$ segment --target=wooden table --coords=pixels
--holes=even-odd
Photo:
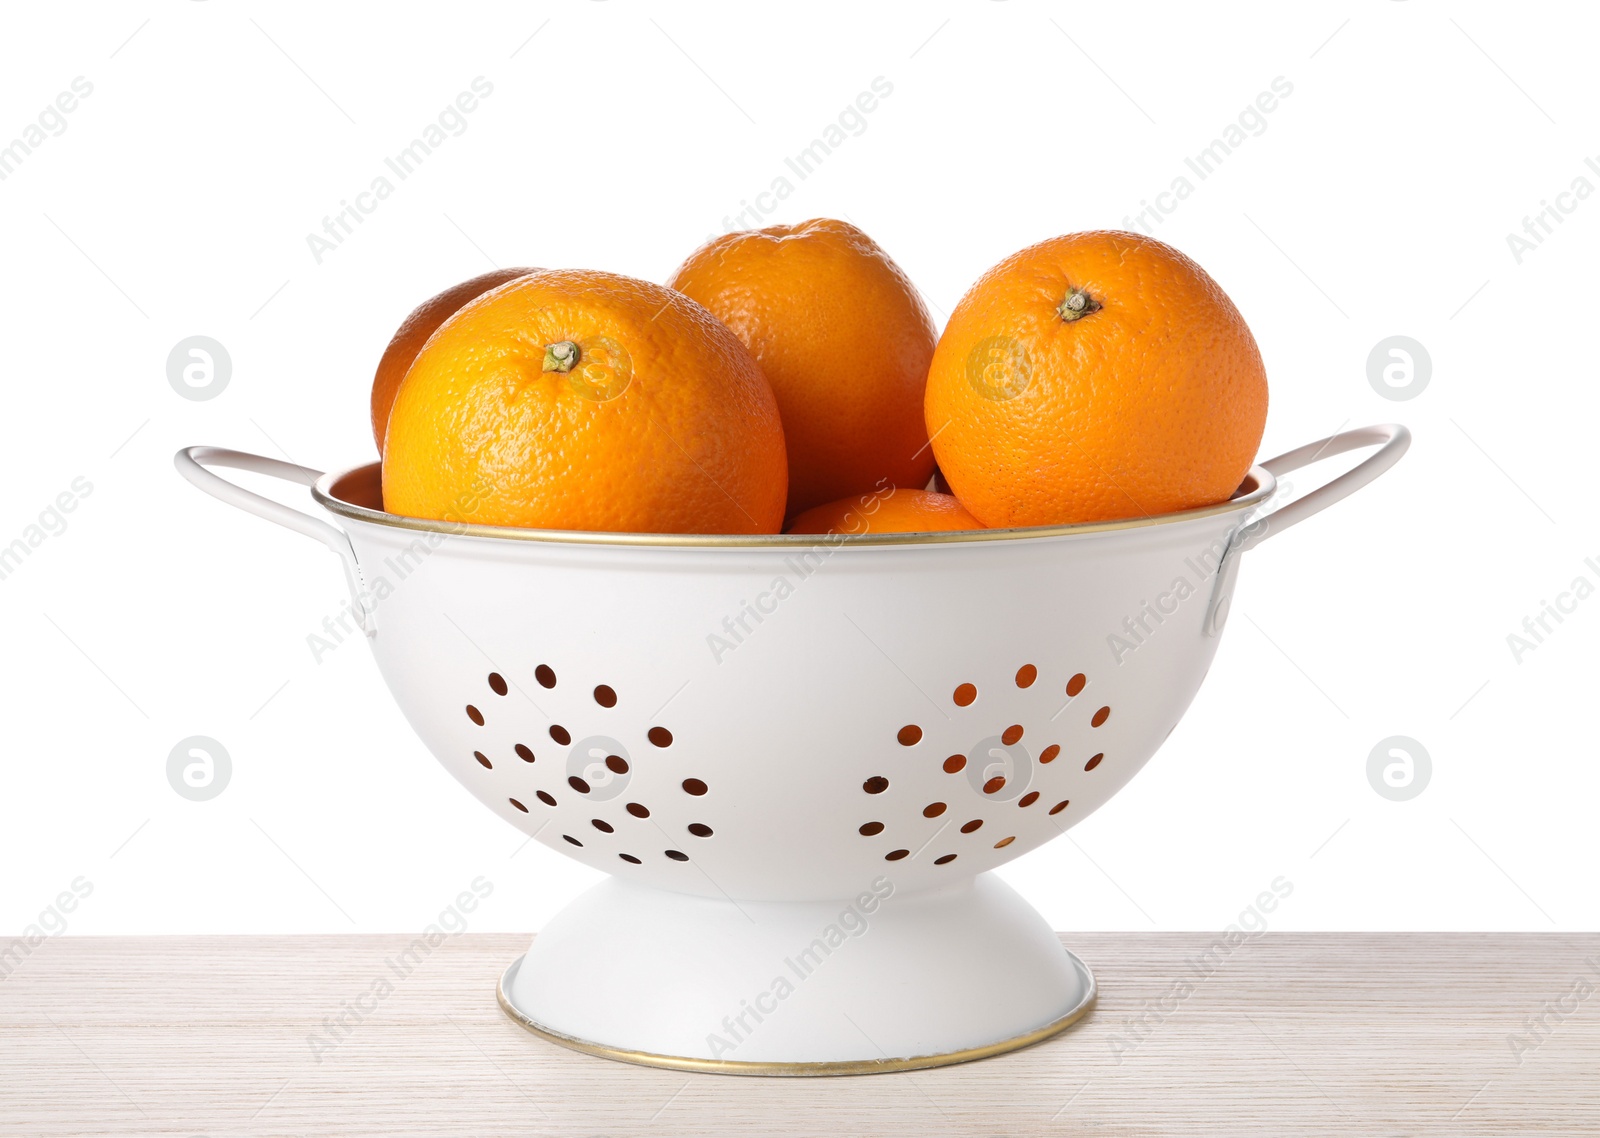
[[[463,935],[446,942],[380,1001],[369,995],[409,936],[55,939],[37,946],[0,985],[0,1135],[30,1135],[634,1135],[1198,1135],[1600,1135],[1600,935],[1268,933],[1242,945],[1204,978],[1187,964],[1214,938],[1202,934],[1082,934],[1068,940],[1100,978],[1100,1003],[1088,1020],[1034,1048],[985,1061],[906,1074],[791,1080],[693,1075],[625,1065],[575,1054],[535,1038],[503,1017],[493,995],[500,971],[527,946],[520,935]],[[353,1006],[361,1019],[347,1032],[329,1033],[323,1023]],[[314,1055],[313,1035],[333,1044]]]

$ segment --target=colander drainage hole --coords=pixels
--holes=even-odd
[[[515,808],[524,813],[529,813],[528,808],[515,798],[509,798],[508,800]]]
[[[944,865],[954,861],[958,857],[953,852],[939,857],[933,860],[935,865]]]
[[[946,773],[953,774],[958,773],[965,768],[967,760],[965,755],[957,754],[949,757],[943,762],[943,769]]]
[[[1063,800],[1050,809],[1049,814],[1052,816],[1059,813],[1065,809],[1070,805],[1070,800]]]
[[[485,721],[483,715],[480,710],[473,705],[468,704],[465,709],[468,717],[476,726],[483,726]]]
[[[591,787],[585,780],[578,776],[569,776],[568,782],[571,787],[580,793],[585,794],[590,793]]]
[[[631,864],[637,865],[642,864],[640,859],[632,855],[625,853],[620,853],[619,857],[623,860]]]
[[[479,763],[486,769],[492,769],[492,764],[488,758],[481,752],[475,750],[474,756]]]
[[[962,683],[953,692],[953,701],[957,706],[964,707],[970,706],[977,697],[977,690],[974,684],[968,683]]]
[[[1086,677],[1083,673],[1079,673],[1070,678],[1066,686],[1066,694],[1070,697],[1075,697],[1082,691],[1086,684]]]
[[[594,699],[599,706],[606,708],[613,708],[617,702],[616,692],[610,686],[602,684],[597,686],[593,692]]]
[[[571,736],[567,729],[558,724],[553,724],[549,729],[549,735],[558,745],[565,746],[571,744]]]
[[[496,672],[493,672],[488,675],[488,683],[492,691],[499,696],[505,696],[508,692],[508,686],[506,681],[502,675]]]
[[[581,847],[583,844],[580,840],[570,835],[563,835],[564,840],[575,846]]]
[[[1037,667],[1031,664],[1026,664],[1017,671],[1015,681],[1018,688],[1028,688],[1034,683],[1037,677]]]
[[[1097,753],[1089,759],[1084,768],[1085,771],[1092,771],[1101,763],[1104,758],[1104,753]]]
[[[542,790],[536,791],[536,797],[543,803],[548,806],[553,807],[557,805],[556,798]]]
[[[994,776],[985,782],[982,788],[983,793],[991,795],[1004,788],[1006,781],[1003,776]]]
[[[1008,746],[1014,745],[1022,739],[1024,732],[1023,727],[1019,724],[1013,724],[1002,733],[1001,739],[1002,743]]]
[[[1039,799],[1040,795],[1038,791],[1030,791],[1022,796],[1018,801],[1018,806],[1024,808],[1030,806]]]
[[[909,724],[900,729],[897,734],[897,740],[903,746],[913,746],[922,740],[923,732],[919,725]]]
[[[697,778],[689,778],[682,781],[682,789],[687,793],[694,796],[704,796],[708,791],[708,787],[705,782]]]
[[[608,769],[617,774],[626,774],[630,769],[627,761],[621,757],[616,755],[611,755],[606,757],[605,764]]]
[[[1091,720],[1091,726],[1097,728],[1104,724],[1110,716],[1110,708],[1107,706],[1103,706],[1096,712]]]
[[[702,838],[708,838],[713,835],[713,831],[711,827],[705,824],[696,822],[688,825],[687,829],[690,834]]]
[[[1059,754],[1061,749],[1059,744],[1051,744],[1040,753],[1038,761],[1042,764],[1047,764],[1053,761]]]
[[[864,836],[874,836],[884,831],[885,825],[879,821],[870,821],[859,826],[859,833]]]
[[[983,826],[983,819],[974,819],[961,826],[960,833],[967,834],[974,832]]]
[[[663,852],[667,858],[681,862],[685,862],[689,860],[688,855],[679,851],[670,849]]]
[[[601,819],[596,818],[591,820],[592,825],[598,830],[604,833],[614,833],[614,827],[610,824]]]
[[[629,802],[625,807],[628,813],[633,816],[639,818],[649,818],[650,812],[644,805],[634,802]]]
[[[1007,847],[1015,841],[1015,836],[1008,836],[995,843],[994,848],[999,849]]]
[[[889,785],[887,778],[880,776],[874,776],[864,781],[863,786],[864,791],[869,794],[878,794],[887,790]]]
[[[946,804],[942,802],[933,802],[926,806],[922,812],[925,817],[930,818],[934,818],[943,814],[947,808]]]
[[[514,745],[514,751],[523,762],[532,763],[536,760],[534,754],[525,744],[519,743]]]
[[[536,680],[541,686],[547,689],[553,689],[556,685],[556,673],[547,665],[541,664],[536,667],[534,672]]]
[[[890,861],[897,861],[909,856],[910,851],[906,849],[898,849],[885,854],[885,860]]]
[[[661,748],[669,747],[673,741],[673,735],[667,728],[656,726],[649,729],[647,733],[647,738],[652,745]]]

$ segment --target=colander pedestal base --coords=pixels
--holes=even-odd
[[[500,982],[500,1004],[519,1024],[564,1046],[629,1062],[718,1073],[774,1075],[823,1075],[912,1069],[980,1058],[1031,1044],[1064,1028],[1090,1010],[1096,990],[1091,973],[1061,943],[1040,915],[999,879],[986,875],[934,891],[898,894],[886,876],[869,883],[857,897],[831,902],[735,901],[673,893],[611,879],[593,888],[556,916]]]

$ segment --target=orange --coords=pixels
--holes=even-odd
[[[921,488],[927,484],[933,463],[922,415],[922,394],[937,335],[915,287],[889,256],[860,229],[840,221],[823,219],[719,236],[690,255],[669,283],[721,318],[753,352],[777,395],[789,450],[789,514],[851,495],[872,492],[883,478],[893,486]]]
[[[1254,338],[1232,301],[1200,266],[1163,242],[1130,233],[1097,231],[1059,237],[1020,251],[989,270],[958,303],[938,344],[927,383],[926,418],[938,464],[953,491],[972,514],[989,527],[1059,524],[1150,516],[1224,501],[1239,487],[1254,458],[1264,429],[1268,400],[1265,370]]]
[[[756,362],[737,337],[700,305],[660,285],[602,272],[551,269],[526,275],[472,301],[443,323],[419,353],[399,389],[388,429],[382,472],[385,507],[402,515],[462,522],[589,531],[697,533],[775,533],[781,528],[786,491],[784,438],[776,401]]]
[[[951,495],[919,490],[891,490],[882,493],[856,496],[812,508],[796,517],[787,532],[797,534],[921,533],[985,528]]]
[[[378,364],[371,391],[371,413],[373,432],[380,456],[383,452],[386,429],[395,396],[406,373],[421,348],[438,327],[465,304],[478,296],[511,280],[537,270],[529,268],[496,269],[457,284],[420,304],[407,316],[393,335]]]

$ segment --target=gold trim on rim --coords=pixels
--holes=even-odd
[[[1252,466],[1247,477],[1256,485],[1222,503],[1173,513],[1114,521],[1065,525],[941,532],[844,535],[810,534],[686,534],[618,533],[523,528],[412,518],[362,506],[332,496],[332,484],[379,465],[375,463],[320,477],[311,488],[312,498],[331,513],[352,520],[395,528],[476,537],[575,544],[720,548],[812,548],[824,544],[842,547],[902,546],[1026,539],[1106,532],[1186,521],[1249,509],[1264,502],[1275,490],[1275,477],[1261,465]]]
[[[569,1036],[540,1025],[512,1004],[507,991],[525,957],[519,957],[508,966],[497,985],[497,1001],[509,1019],[533,1034],[558,1045],[590,1055],[631,1064],[710,1074],[779,1077],[845,1076],[909,1071],[977,1060],[1028,1047],[1061,1032],[1085,1016],[1097,1001],[1097,983],[1091,970],[1073,952],[1063,949],[1084,983],[1084,994],[1077,1004],[1064,1015],[1030,1032],[986,1045],[939,1054],[872,1060],[797,1062],[719,1060],[658,1054],[617,1048]]]

